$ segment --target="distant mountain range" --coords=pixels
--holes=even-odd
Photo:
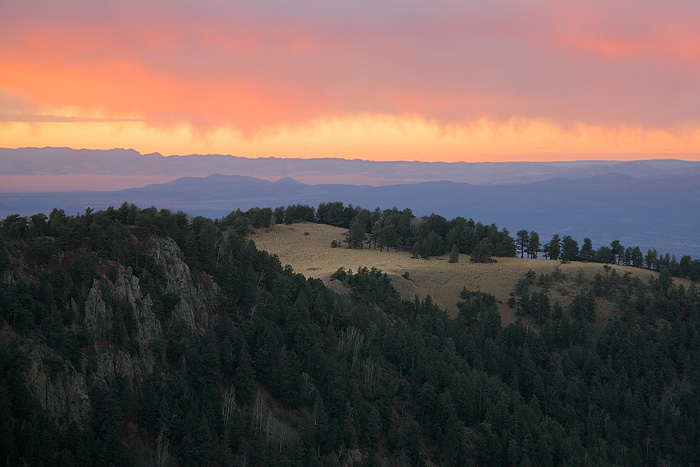
[[[322,202],[339,201],[368,208],[411,208],[416,215],[426,215],[434,212],[448,218],[460,216],[508,228],[513,235],[519,229],[536,230],[546,242],[554,233],[570,235],[579,242],[588,236],[597,247],[618,239],[626,246],[639,245],[642,249],[653,248],[679,255],[689,254],[698,259],[700,254],[700,175],[689,169],[687,175],[669,175],[680,162],[672,160],[666,164],[666,177],[646,175],[644,180],[616,173],[573,179],[559,177],[537,182],[481,185],[449,181],[436,181],[379,186],[340,184],[308,185],[287,176],[275,182],[254,177],[215,174],[205,177],[185,177],[166,183],[118,191],[84,191],[41,193],[0,193],[0,218],[12,213],[28,215],[38,212],[50,212],[55,206],[71,214],[82,212],[88,207],[101,209],[127,201],[142,207],[155,206],[210,217],[221,217],[238,208],[246,210],[252,207],[274,207],[300,203],[315,206]],[[647,163],[634,163],[640,172]]]
[[[38,148],[0,149],[0,192],[96,190],[133,188],[155,183],[162,183],[182,177],[202,177],[214,174],[249,176],[273,181],[287,176],[306,184],[327,184],[338,183],[375,186],[436,181],[462,182],[477,185],[491,185],[538,182],[556,178],[579,179],[611,174],[625,175],[638,180],[650,180],[681,176],[700,175],[700,162],[676,160],[649,160],[628,162],[587,160],[568,162],[507,162],[503,163],[383,162],[341,159],[284,159],[271,157],[255,159],[225,155],[195,155],[165,157],[157,153],[143,155],[133,150],[76,150],[65,148]],[[70,183],[66,183],[66,175],[71,175]]]

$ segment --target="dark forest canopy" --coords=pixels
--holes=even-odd
[[[546,244],[536,231],[519,230],[514,236],[506,229],[499,230],[496,224],[487,225],[460,217],[449,220],[437,214],[416,217],[410,209],[376,209],[372,211],[339,202],[320,203],[318,208],[301,204],[273,208],[252,208],[245,212],[237,210],[212,223],[218,228],[232,229],[242,236],[256,228],[267,227],[274,223],[316,222],[349,229],[346,243],[355,249],[367,245],[372,248],[410,251],[415,256],[438,256],[453,251],[471,256],[472,261],[483,262],[491,261],[493,257],[513,257],[544,258],[564,261],[581,261],[630,266],[659,271],[667,268],[673,276],[700,280],[700,260],[684,254],[679,261],[675,255],[663,254],[652,248],[644,252],[637,246],[623,246],[619,239],[595,249],[588,237],[580,242],[570,236],[555,234]],[[63,211],[56,209],[47,217],[44,213],[31,216],[10,215],[0,223],[0,233],[7,238],[19,238],[25,235],[48,235],[54,218],[70,218]],[[145,225],[156,222],[162,234],[165,221],[154,217],[155,208],[147,208],[138,223]],[[87,219],[74,225],[76,236],[87,234],[87,227],[93,212],[89,209],[83,214],[74,217]],[[117,211],[122,218],[136,206],[124,203],[119,209],[111,207],[105,211],[111,217]],[[190,218],[182,212],[175,214],[168,210],[161,210],[162,217],[178,219],[181,224]],[[206,219],[200,216],[194,219]]]
[[[537,321],[532,329],[519,322],[503,327],[494,296],[464,289],[458,315],[452,319],[429,299],[401,300],[385,273],[364,267],[340,277],[351,293],[337,296],[319,281],[298,275],[237,233],[270,221],[318,220],[318,210],[304,206],[234,213],[221,221],[127,205],[72,217],[58,211],[25,219],[7,218],[0,228],[0,459],[10,465],[342,465],[347,464],[438,465],[698,465],[700,460],[700,298],[696,287],[675,286],[667,268],[647,283],[609,268],[565,309],[547,299],[547,283],[526,275],[515,292],[519,313]],[[148,350],[160,357],[143,379],[117,373],[106,387],[90,387],[90,416],[82,425],[65,417],[54,420],[37,397],[28,374],[33,365],[48,368],[51,381],[92,371],[84,366],[102,353],[122,352],[137,360],[142,351],[135,305],[108,292],[124,269],[133,273],[164,333]],[[168,292],[169,273],[151,245],[172,242],[181,253],[200,290],[210,279],[219,285],[211,320],[198,331],[173,318],[176,304],[189,298]],[[411,248],[435,232],[448,248],[448,234],[457,223],[427,218],[412,227],[410,211],[388,210],[413,229],[398,247]],[[80,309],[94,289],[101,288],[110,319],[102,341],[90,335]],[[600,333],[593,332],[590,324],[598,300],[611,300],[617,312]],[[365,215],[357,208],[352,216],[343,206],[341,218],[327,211],[325,221],[346,227]],[[390,226],[384,213],[370,213],[365,232],[372,233],[375,225]],[[508,233],[483,226],[496,242],[507,240]],[[464,221],[466,233],[479,225]],[[420,225],[431,226],[419,235]]]

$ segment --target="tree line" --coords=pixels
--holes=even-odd
[[[469,255],[473,261],[484,262],[490,260],[492,256],[505,257],[537,258],[541,256],[550,260],[592,262],[630,266],[657,271],[668,269],[673,276],[700,280],[700,260],[684,254],[679,260],[675,255],[663,254],[655,249],[648,249],[645,253],[637,246],[624,246],[618,239],[594,249],[591,238],[584,238],[581,244],[569,235],[554,234],[546,244],[536,231],[518,230],[514,238],[507,229],[500,229],[494,224],[487,225],[460,216],[450,220],[436,214],[418,217],[409,209],[400,210],[395,207],[390,209],[369,211],[360,207],[346,206],[341,202],[320,203],[318,208],[300,204],[275,208],[254,208],[244,212],[238,210],[221,219],[221,223],[243,233],[249,232],[251,228],[269,227],[273,223],[315,222],[349,229],[345,241],[350,248],[364,248],[404,250],[422,257],[440,256],[446,253]]]

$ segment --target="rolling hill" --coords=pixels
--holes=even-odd
[[[296,271],[308,277],[321,279],[330,288],[339,292],[346,291],[340,283],[330,277],[340,268],[355,272],[360,268],[376,268],[389,275],[393,285],[404,299],[412,299],[416,295],[423,299],[430,295],[436,304],[446,309],[455,316],[458,310],[457,303],[461,301],[460,293],[464,287],[494,295],[499,301],[499,312],[505,324],[515,322],[516,310],[508,305],[508,301],[517,287],[518,281],[529,271],[533,271],[538,278],[541,274],[558,276],[557,282],[547,289],[553,302],[558,301],[563,308],[568,307],[578,292],[592,283],[596,274],[606,276],[610,268],[604,264],[575,262],[564,264],[552,260],[519,258],[498,258],[497,263],[472,263],[467,255],[461,255],[458,263],[449,263],[447,255],[425,259],[412,257],[409,252],[371,249],[350,249],[346,247],[332,248],[332,240],[341,241],[345,238],[346,229],[315,223],[299,223],[290,225],[276,225],[268,229],[260,229],[250,236],[258,248],[278,256],[282,264],[289,264]],[[657,272],[625,266],[612,266],[621,275],[628,274],[643,281],[658,277]],[[598,312],[597,328],[602,329],[614,312],[614,303],[598,299]],[[676,282],[688,287],[693,283],[689,280],[675,278]],[[408,279],[404,276],[408,271]]]

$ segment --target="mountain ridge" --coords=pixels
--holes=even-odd
[[[624,174],[610,174],[573,180],[560,177],[545,181],[484,186],[452,181],[429,181],[420,183],[378,186],[341,184],[325,184],[311,185],[287,180],[274,182],[247,176],[218,174],[205,177],[185,177],[166,183],[119,191],[95,192],[0,194],[0,218],[15,213],[30,215],[40,211],[48,212],[57,207],[70,213],[82,212],[87,208],[100,209],[119,205],[126,201],[140,205],[151,205],[215,218],[225,216],[232,210],[305,204],[315,206],[322,202],[339,201],[368,208],[410,207],[416,215],[427,215],[434,212],[448,218],[462,216],[489,224],[495,223],[514,232],[519,229],[534,230],[547,237],[557,233],[571,235],[581,242],[584,237],[590,237],[597,245],[609,243],[616,239],[645,248],[655,248],[675,254],[700,256],[700,240],[696,237],[700,227],[697,215],[700,210],[700,174],[656,180],[637,180]]]
[[[366,184],[375,186],[426,181],[446,180],[484,185],[534,182],[559,177],[580,178],[618,172],[640,179],[666,178],[691,173],[700,174],[700,161],[686,161],[678,159],[654,159],[630,161],[613,161],[591,160],[540,162],[432,162],[410,161],[371,161],[360,159],[317,158],[313,159],[267,157],[263,158],[251,158],[229,155],[204,155],[164,156],[158,153],[141,154],[132,149],[97,150],[61,148],[24,148],[16,149],[0,148],[0,185],[7,187],[2,191],[25,192],[38,190],[23,189],[21,184],[12,182],[12,177],[45,177],[35,185],[42,191],[64,191],[51,189],[54,177],[70,175],[99,175],[105,177],[114,177],[117,188],[133,188],[127,181],[116,178],[129,175],[150,176],[154,182],[161,183],[165,178],[174,179],[185,176],[207,176],[214,173],[243,175],[274,180],[290,177],[307,184],[334,183]],[[27,186],[32,183],[30,179],[22,180]]]

